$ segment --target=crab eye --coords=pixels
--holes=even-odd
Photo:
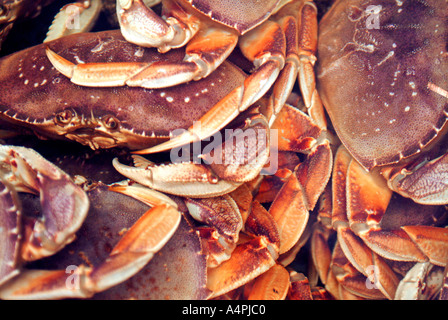
[[[105,127],[110,130],[116,130],[119,126],[119,120],[113,116],[109,115],[103,118],[103,122]]]
[[[70,110],[65,110],[61,112],[60,112],[55,115],[55,123],[62,126],[69,124],[74,116],[74,112]]]

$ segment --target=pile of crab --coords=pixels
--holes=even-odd
[[[338,0],[334,1],[276,0],[259,1],[157,0],[80,1],[62,6],[58,1],[0,1],[0,40],[5,51],[18,23],[57,7],[58,12],[43,42],[5,55],[0,60],[0,299],[54,299],[77,298],[114,299],[447,299],[448,224],[448,168],[444,136],[448,112],[448,71],[446,4],[433,1],[398,1]]]

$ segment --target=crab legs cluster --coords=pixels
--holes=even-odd
[[[411,1],[403,2],[349,0],[336,2],[320,22],[318,65],[316,71],[319,92],[333,126],[342,143],[335,156],[331,186],[322,200],[319,216],[312,242],[313,260],[322,281],[335,297],[348,298],[428,299],[446,296],[445,280],[448,257],[448,241],[446,207],[448,203],[446,183],[446,90],[448,86],[445,74],[447,69],[446,50],[446,3]],[[370,23],[376,19],[382,22],[374,28]]]

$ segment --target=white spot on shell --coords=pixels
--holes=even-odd
[[[142,57],[144,53],[144,52],[143,48],[139,47],[134,54],[134,55],[138,57]]]
[[[406,106],[404,110],[405,112],[409,112],[410,110],[410,106]]]

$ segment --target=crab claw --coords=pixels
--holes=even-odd
[[[270,133],[266,118],[257,112],[249,114],[258,108],[254,108],[243,114],[233,122],[234,127],[225,130],[224,139],[218,134],[214,137],[214,141],[205,147],[202,154],[197,156],[206,163],[185,162],[162,165],[157,165],[139,156],[133,156],[135,168],[124,165],[115,160],[113,162],[114,167],[123,175],[139,183],[160,191],[181,196],[192,197],[211,197],[221,195],[232,191],[242,184],[255,178],[262,170],[269,159],[270,151]],[[179,150],[171,150],[171,157],[176,156]]]
[[[81,226],[87,214],[89,203],[88,197],[82,189],[76,185],[67,174],[46,160],[33,150],[22,147],[8,146],[0,146],[0,178],[13,186],[16,190],[40,194],[42,213],[42,218],[29,218],[23,226],[23,232],[24,236],[21,250],[22,260],[34,260],[54,254],[75,238],[74,234]]]
[[[87,32],[91,30],[99,15],[102,9],[101,0],[89,0],[87,1],[81,1],[65,5],[55,17],[44,41],[47,42],[68,35],[75,33]]]
[[[143,185],[147,186],[156,190],[172,194],[189,197],[212,197],[230,192],[237,188],[241,183],[217,179],[207,166],[193,163],[182,163],[163,165],[157,166],[143,158],[137,157],[139,163],[146,163],[146,166],[133,167],[122,164],[116,159],[113,160],[113,165],[118,172],[131,179]]]
[[[415,202],[427,205],[439,205],[447,203],[448,190],[446,182],[448,174],[447,169],[448,155],[444,155],[427,162],[423,162],[413,168],[389,168],[383,169],[383,173],[388,179],[388,185],[391,189],[404,196],[413,199]]]

